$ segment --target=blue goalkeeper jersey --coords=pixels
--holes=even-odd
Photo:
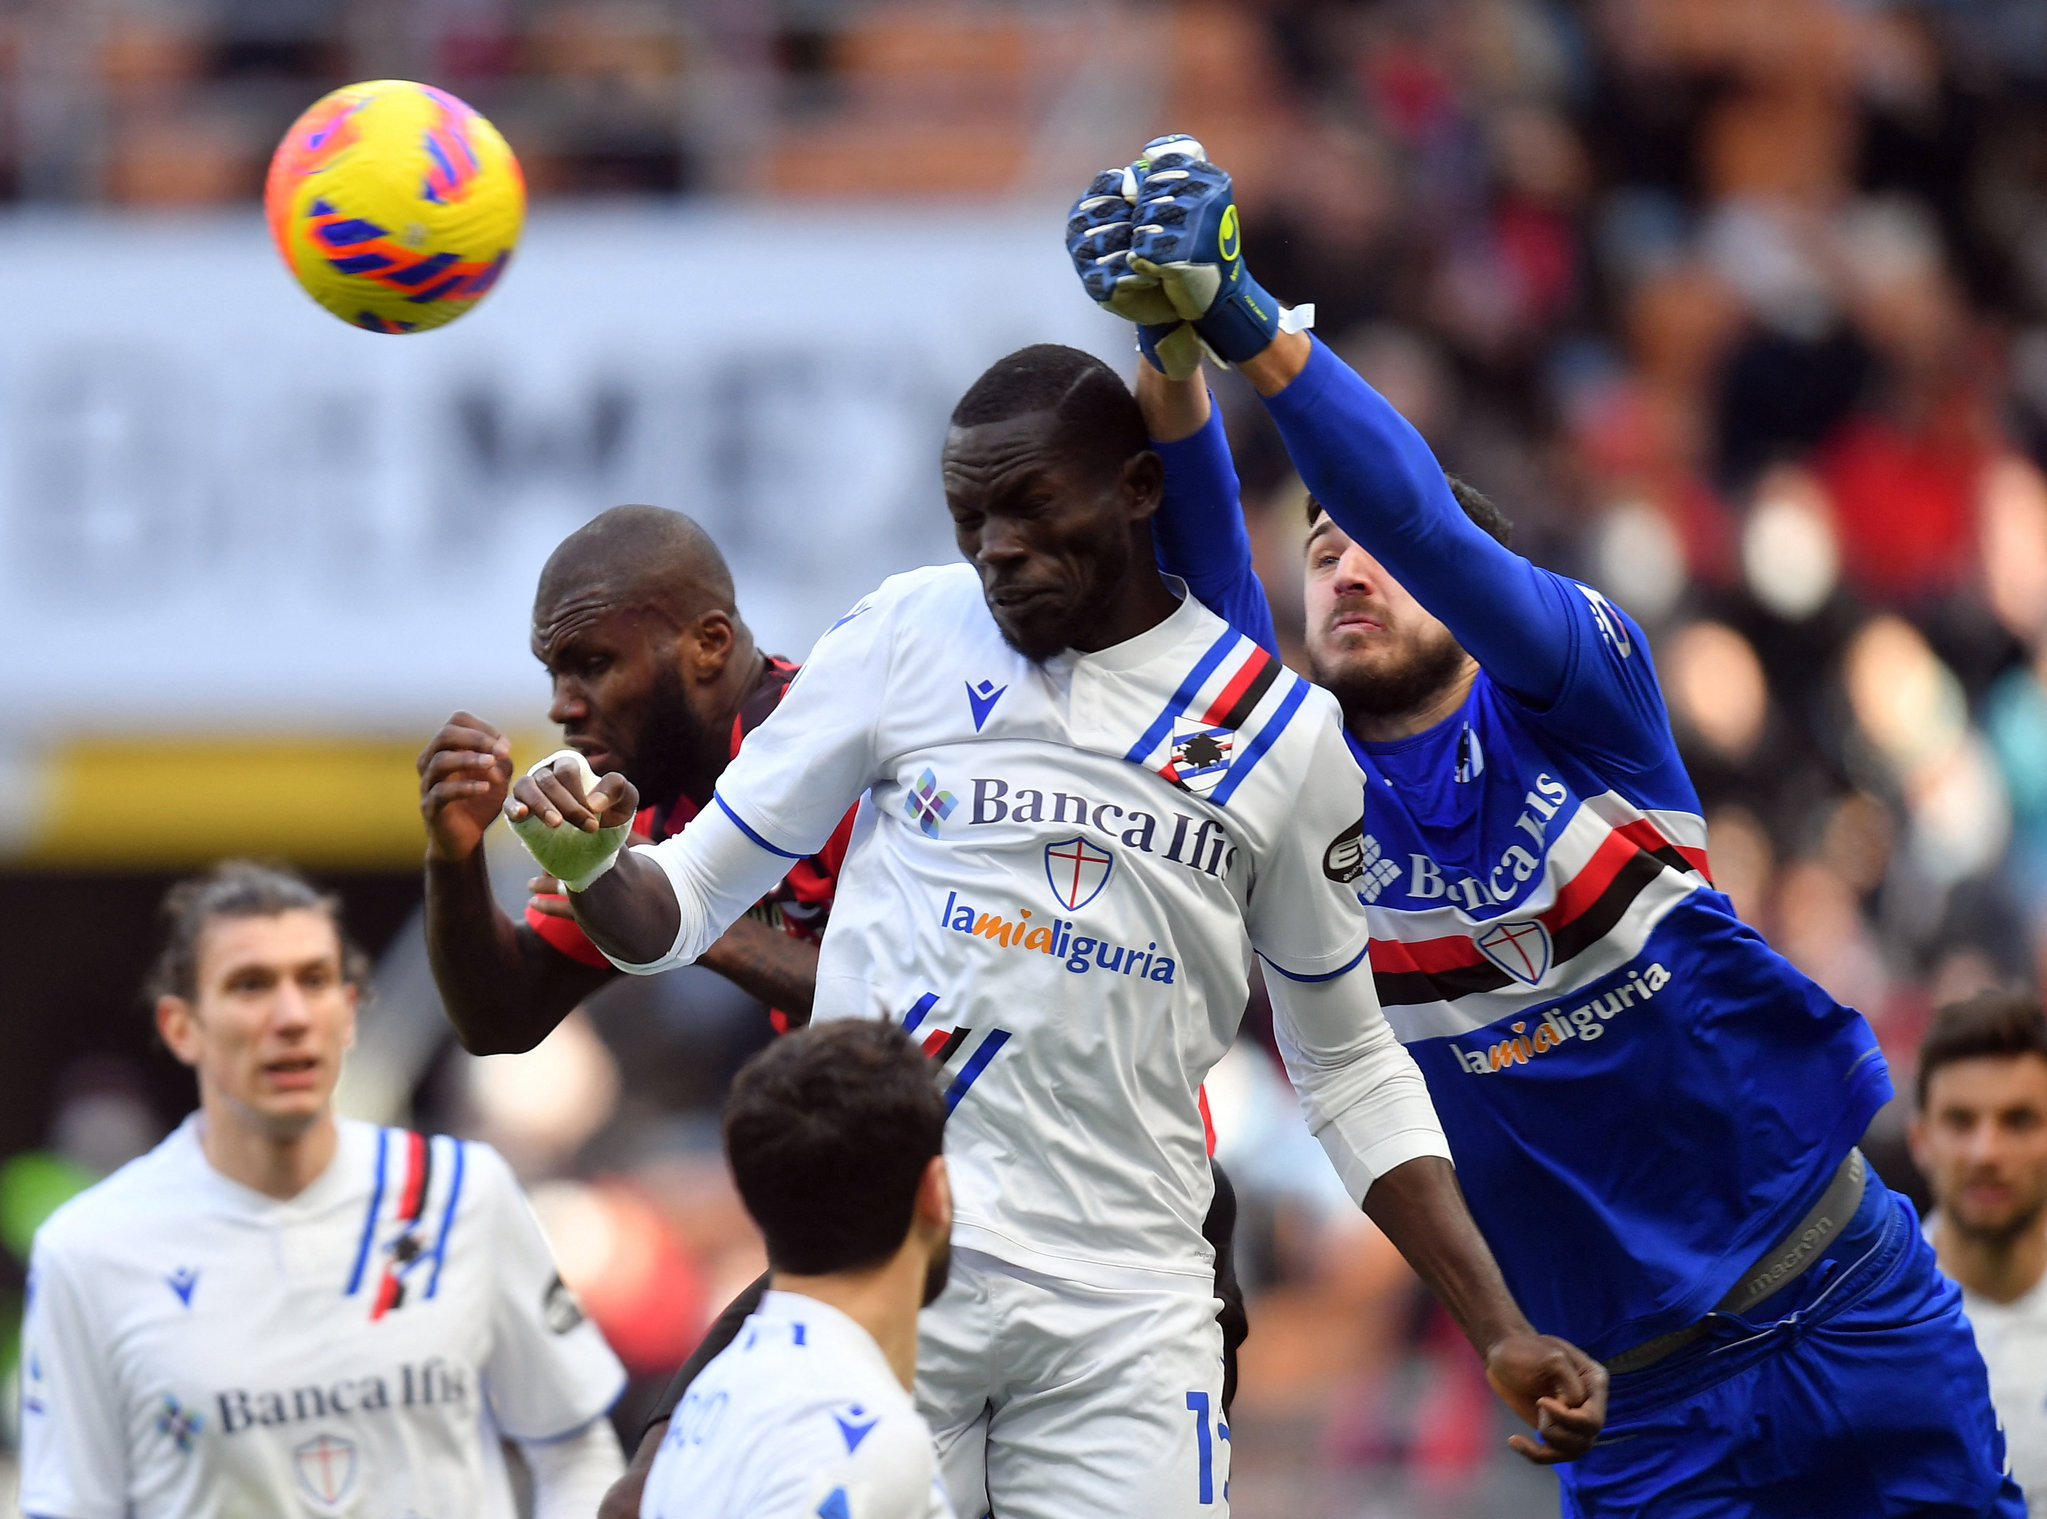
[[[1642,631],[1597,591],[1528,564],[1469,523],[1418,435],[1362,381],[1319,345],[1307,371],[1269,404],[1303,478],[1331,516],[1448,626],[1482,666],[1462,707],[1432,728],[1394,743],[1350,743],[1368,781],[1359,826],[1329,849],[1323,868],[1351,885],[1369,918],[1371,970],[1387,1016],[1426,1076],[1474,1215],[1529,1318],[1603,1358],[1700,1317],[1809,1206],[1892,1090],[1883,1058],[1868,1025],[1768,947],[1711,884],[1701,806],[1676,750]],[[1272,647],[1272,616],[1251,567],[1226,446],[1215,422],[1199,436],[1160,448],[1168,469],[1160,557],[1221,615]]]

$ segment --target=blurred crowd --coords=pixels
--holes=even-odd
[[[1245,0],[1239,3],[897,5],[745,0],[0,0],[0,196],[182,205],[251,200],[275,136],[316,90],[375,73],[433,76],[499,121],[539,194],[993,195],[1044,198],[1051,242],[1062,198],[1156,130],[1189,130],[1238,178],[1250,265],[1282,300],[1316,304],[1319,331],[1417,424],[1445,462],[1507,510],[1524,553],[1601,587],[1645,626],[1710,823],[1713,872],[1744,916],[1835,995],[1867,1013],[1903,1079],[1931,1007],[1988,985],[2038,983],[2047,967],[2047,5],[2019,0]],[[532,1175],[630,1178],[541,1189],[565,1261],[629,1363],[650,1378],[759,1259],[715,1160],[715,1093],[766,1023],[719,1002],[706,977],[648,1014],[596,1004],[532,1056],[475,1064],[447,1055],[418,1095],[426,1113],[493,1137]],[[1257,1295],[1240,1417],[1342,1464],[1397,1461],[1450,1489],[1480,1481],[1495,1441],[1485,1389],[1300,1129],[1269,1053],[1249,1038],[1211,1083],[1224,1160],[1242,1174],[1245,1270]],[[1247,387],[1218,380],[1282,634],[1298,623],[1302,490]],[[47,1170],[0,1177],[0,1223],[18,1198],[53,1185]],[[1271,1510],[1314,1514],[1324,1499],[1293,1489]]]

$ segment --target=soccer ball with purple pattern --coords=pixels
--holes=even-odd
[[[513,254],[523,222],[525,190],[517,160],[494,127],[457,97],[431,86],[387,79],[342,87],[319,100],[295,122],[275,151],[268,173],[264,203],[271,233],[288,267],[313,300],[351,324],[379,333],[414,332],[442,325],[467,312],[496,284]]]

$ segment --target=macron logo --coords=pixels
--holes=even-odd
[[[166,1283],[176,1295],[184,1306],[189,1309],[198,1277],[197,1271],[187,1267],[181,1266],[165,1277]]]
[[[995,687],[992,682],[984,679],[977,685],[967,684],[967,694],[976,732],[981,731],[995,704],[1006,691],[1007,687]]]
[[[856,1404],[847,1411],[851,1417],[833,1415],[845,1441],[849,1455],[855,1452],[864,1439],[879,1422],[877,1417],[870,1417],[863,1423],[857,1422],[865,1411]]]

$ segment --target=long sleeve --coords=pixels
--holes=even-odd
[[[1266,985],[1273,1005],[1275,1034],[1287,1072],[1299,1096],[1308,1127],[1322,1145],[1353,1200],[1361,1204],[1373,1181],[1403,1163],[1421,1156],[1451,1157],[1448,1144],[1420,1071],[1382,1015],[1368,967],[1362,964],[1344,974],[1320,981],[1297,981],[1281,972],[1267,975]]]
[[[1220,414],[1211,397],[1210,415],[1201,430],[1179,441],[1152,443],[1164,466],[1164,501],[1154,523],[1155,548],[1160,568],[1185,580],[1196,599],[1271,652],[1278,653],[1277,635],[1264,589],[1254,572],[1251,545],[1241,510],[1239,484]]]
[[[1441,620],[1494,680],[1533,706],[1547,706],[1561,694],[1571,658],[1571,637],[1563,616],[1562,583],[1507,548],[1470,521],[1453,497],[1439,463],[1417,431],[1377,391],[1317,341],[1303,373],[1266,403],[1303,481],[1337,526],[1380,562],[1423,606]]]

